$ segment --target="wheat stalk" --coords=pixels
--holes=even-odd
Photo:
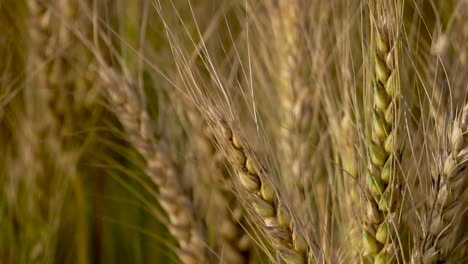
[[[398,127],[399,83],[397,57],[397,46],[391,27],[395,20],[391,16],[391,12],[386,5],[382,4],[377,12],[375,36],[376,42],[371,57],[375,58],[374,67],[374,77],[373,84],[374,88],[372,129],[370,151],[369,172],[367,178],[367,184],[369,197],[368,202],[367,217],[363,234],[363,240],[366,258],[372,258],[373,263],[388,263],[396,260],[395,252],[398,250],[397,239],[394,235],[397,231],[397,217],[396,204],[398,192],[398,179],[395,168],[397,160],[397,135]]]
[[[158,200],[161,206],[168,215],[168,229],[177,241],[179,245],[178,256],[183,263],[204,263],[206,260],[205,253],[203,232],[198,227],[194,218],[193,206],[191,201],[182,190],[179,181],[176,170],[171,164],[164,153],[161,152],[153,136],[153,132],[152,125],[147,112],[138,102],[131,86],[111,70],[104,68],[99,72],[105,84],[104,88],[112,104],[112,108],[120,120],[124,127],[129,141],[136,148],[146,161],[146,172],[157,185],[159,188]]]
[[[246,1],[214,0],[180,1],[149,1],[29,0],[0,4],[0,141],[0,188],[0,263],[123,261],[141,262],[147,260],[193,263],[415,263],[466,263],[468,254],[468,122],[467,84],[468,68],[468,0],[401,1],[281,0]],[[147,213],[148,195],[153,195],[163,223],[155,223]],[[119,177],[114,168],[143,172],[147,178]],[[133,164],[125,155],[131,147],[142,161]],[[120,64],[127,75],[110,69],[110,60]],[[137,77],[139,85],[133,86],[121,75]],[[114,116],[102,109],[102,94]],[[128,144],[108,132],[121,131]],[[89,60],[100,62],[94,73]],[[267,154],[267,159],[255,152],[257,147]],[[168,140],[159,142],[159,133]]]

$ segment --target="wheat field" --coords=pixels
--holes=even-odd
[[[40,263],[249,263],[317,264],[321,263],[410,264],[468,263],[468,0],[459,0],[7,0],[0,0],[0,264]]]

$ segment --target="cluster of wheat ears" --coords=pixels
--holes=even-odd
[[[0,263],[308,263],[468,263],[468,0],[40,0],[0,0]]]

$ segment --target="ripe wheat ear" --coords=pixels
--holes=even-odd
[[[101,78],[103,79],[105,91],[109,98],[113,110],[124,127],[129,141],[138,151],[142,155],[146,162],[146,172],[157,185],[159,189],[158,199],[161,206],[168,215],[168,227],[169,231],[179,243],[178,256],[183,263],[205,263],[206,261],[203,230],[197,225],[197,221],[194,217],[192,201],[183,191],[178,178],[177,171],[171,164],[166,155],[158,148],[158,144],[153,137],[153,130],[150,118],[146,110],[140,105],[132,88],[128,83],[115,72],[108,68],[102,68],[100,72]]]
[[[312,260],[313,262],[309,244],[300,230],[293,220],[294,213],[290,208],[286,208],[285,202],[282,199],[281,193],[274,188],[268,178],[269,174],[251,149],[246,140],[241,137],[240,132],[233,128],[217,111],[212,108],[204,108],[204,114],[211,124],[221,147],[225,152],[228,159],[231,165],[237,172],[237,179],[246,195],[241,197],[245,200],[243,204],[250,204],[253,208],[253,216],[261,223],[260,227],[273,247],[287,263],[305,263]]]

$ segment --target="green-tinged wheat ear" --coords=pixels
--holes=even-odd
[[[223,149],[224,149],[228,159],[237,172],[238,179],[247,195],[242,197],[246,203],[253,207],[254,214],[261,222],[260,228],[261,228],[271,244],[278,252],[283,259],[288,263],[305,263],[309,256],[309,247],[304,236],[295,226],[291,216],[291,212],[285,207],[280,195],[269,182],[268,173],[260,163],[256,156],[244,139],[240,135],[239,131],[235,130],[219,113],[209,108],[205,113],[212,125]]]
[[[455,255],[456,250],[460,244],[466,242],[457,240],[458,234],[461,230],[463,214],[467,207],[468,203],[468,193],[465,188],[468,188],[468,174],[466,170],[468,163],[468,104],[466,104],[459,118],[454,121],[449,137],[449,151],[443,162],[443,166],[440,172],[440,185],[435,202],[434,207],[430,215],[430,223],[428,232],[422,244],[421,253],[415,252],[413,258],[416,261],[421,261],[428,264],[449,261],[462,261],[461,259],[455,260],[450,259]]]
[[[153,130],[151,121],[147,112],[139,103],[132,87],[115,72],[104,66],[100,72],[100,74],[104,82],[104,89],[109,98],[113,110],[124,127],[129,142],[136,148],[146,161],[146,172],[157,185],[159,189],[158,200],[161,206],[168,215],[167,223],[169,231],[177,241],[179,245],[177,255],[183,263],[206,263],[204,240],[203,231],[198,227],[194,216],[192,202],[182,190],[176,169],[172,165],[165,154],[161,152],[159,147],[153,136]]]
[[[363,239],[365,256],[371,263],[389,263],[396,261],[395,251],[397,238],[391,234],[397,231],[396,222],[391,220],[396,218],[396,206],[398,190],[398,179],[395,168],[397,145],[399,94],[400,90],[396,56],[398,47],[388,28],[388,24],[382,24],[379,17],[376,22],[375,41],[371,55],[374,60],[373,81],[373,91],[372,128],[369,153],[369,171],[367,176],[368,202],[368,210]]]

